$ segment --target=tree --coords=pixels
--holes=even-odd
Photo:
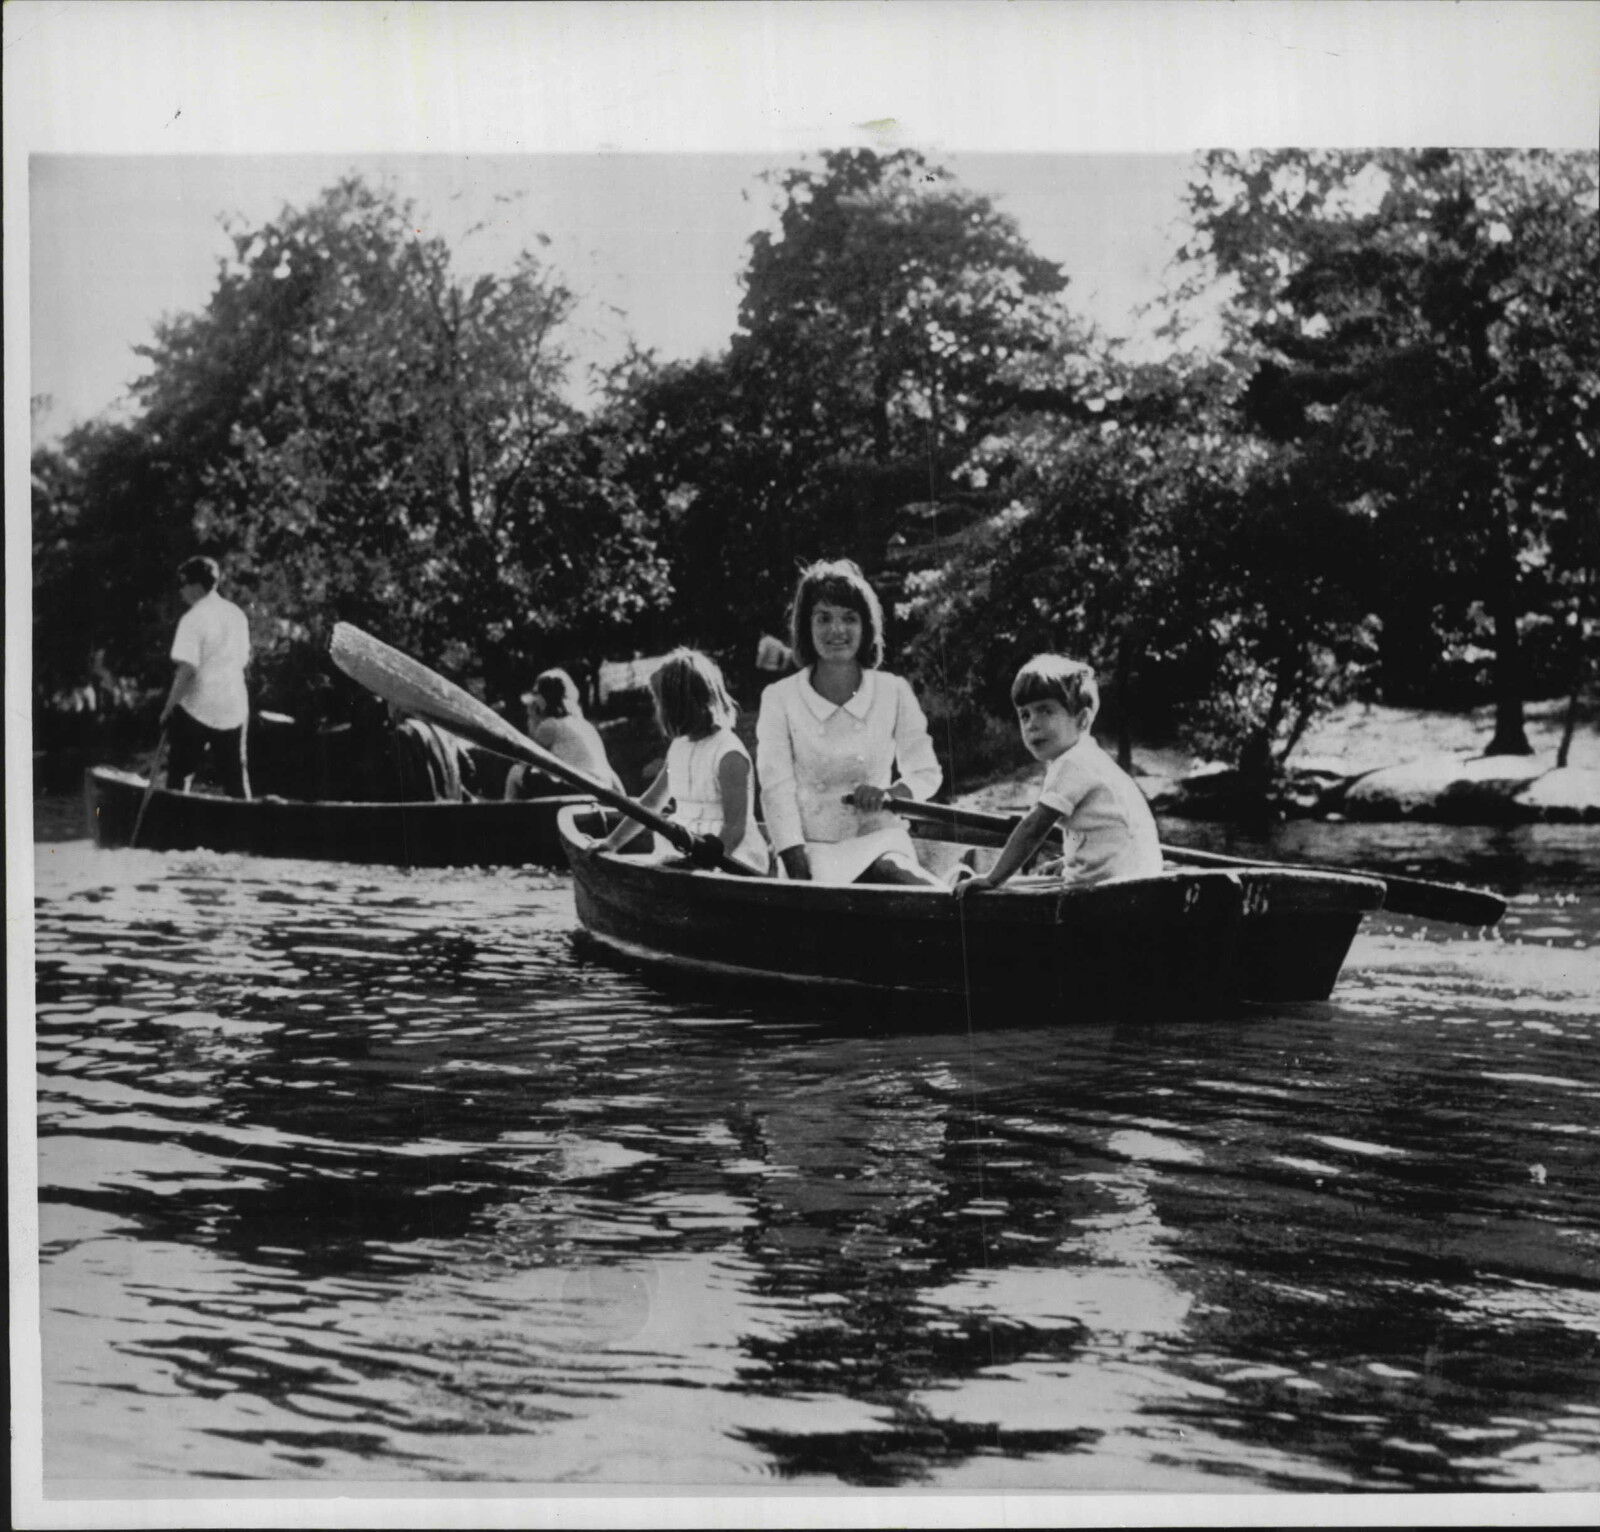
[[[816,434],[830,450],[882,461],[907,453],[937,464],[968,441],[988,411],[991,383],[1008,359],[1039,344],[1040,322],[1067,283],[1058,266],[1031,253],[1011,218],[910,149],[887,155],[855,149],[826,152],[820,168],[800,168],[782,175],[778,230],[753,237],[733,359],[764,377],[776,414],[796,438]]]
[[[753,238],[738,331],[726,355],[668,367],[638,355],[617,371],[608,395],[607,426],[622,445],[625,477],[670,556],[675,584],[688,597],[674,613],[680,631],[729,653],[749,653],[758,635],[781,625],[798,564],[820,556],[849,556],[891,581],[886,554],[907,523],[906,506],[949,491],[948,475],[999,407],[1001,369],[1053,327],[1060,270],[1031,254],[1009,218],[910,151],[884,156],[852,149],[779,177],[775,227]]]
[[[1528,633],[1577,601],[1586,579],[1574,520],[1593,517],[1595,461],[1600,445],[1600,331],[1596,303],[1596,158],[1592,155],[1456,151],[1296,152],[1206,155],[1189,194],[1197,234],[1183,257],[1206,278],[1219,274],[1232,283],[1231,335],[1256,372],[1243,408],[1249,426],[1344,466],[1347,501],[1375,519],[1379,553],[1368,597],[1382,618],[1389,694],[1419,676],[1415,656],[1438,650],[1440,629],[1467,633],[1480,610],[1493,645],[1496,722],[1488,753],[1526,753],[1524,645]]]
[[[122,423],[91,421],[70,431],[59,445],[36,450],[32,462],[33,666],[35,704],[43,719],[63,709],[103,714],[133,706],[141,691],[156,687],[171,672],[166,657],[177,610],[172,588],[175,566],[193,549],[188,524],[165,494],[167,475],[139,429]]]
[[[167,538],[217,553],[258,614],[257,647],[267,674],[302,680],[335,617],[366,625],[451,672],[481,680],[498,702],[516,694],[533,664],[599,659],[591,647],[621,635],[644,606],[660,601],[665,570],[611,457],[562,395],[569,359],[559,339],[574,298],[529,254],[507,275],[457,279],[444,241],[419,237],[411,205],[353,178],[256,229],[239,229],[206,308],[161,324],[145,353],[152,368],[136,389],[141,414],[116,441],[137,467],[138,492],[85,512],[130,531],[159,523]],[[91,487],[107,458],[101,451],[81,480]]]
[[[1365,528],[1322,490],[1318,464],[1232,427],[1241,377],[1222,362],[1126,366],[1110,351],[1089,358],[1074,350],[1062,354],[1052,376],[1035,367],[1020,393],[1054,405],[1018,414],[974,453],[966,472],[1000,484],[1007,501],[947,568],[923,577],[917,598],[925,629],[916,646],[924,671],[936,673],[950,695],[992,714],[1009,713],[1007,687],[1019,662],[1038,650],[1062,650],[1091,662],[1102,677],[1123,763],[1130,763],[1134,727],[1159,734],[1176,725],[1199,749],[1238,758],[1248,791],[1263,792],[1317,711],[1339,696],[1362,645],[1361,612],[1349,599],[1350,569],[1360,562]]]
[[[817,501],[805,492],[813,471],[803,447],[772,427],[765,415],[766,396],[758,380],[732,365],[726,356],[663,365],[647,354],[634,354],[612,372],[594,429],[614,444],[619,477],[641,509],[649,534],[663,553],[676,603],[658,607],[644,637],[658,645],[685,641],[729,657],[752,653],[758,636],[779,626],[798,560],[814,555],[819,533],[812,510]]]

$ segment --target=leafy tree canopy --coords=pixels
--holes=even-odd
[[[827,152],[819,166],[783,174],[777,230],[753,237],[734,352],[736,360],[759,371],[791,431],[822,433],[834,451],[869,452],[880,460],[902,451],[938,454],[946,438],[961,441],[984,417],[992,380],[1006,360],[1037,345],[1040,325],[1067,281],[1058,266],[1033,254],[1012,219],[910,149],[886,155],[855,149]]]
[[[1380,540],[1368,600],[1383,619],[1390,695],[1438,683],[1417,661],[1439,651],[1439,629],[1468,633],[1475,612],[1494,648],[1498,717],[1491,750],[1526,751],[1520,706],[1527,687],[1523,642],[1532,618],[1583,585],[1585,532],[1576,522],[1592,517],[1600,436],[1600,307],[1597,302],[1596,156],[1572,154],[1434,151],[1310,152],[1204,155],[1189,192],[1196,236],[1183,253],[1194,273],[1189,290],[1220,275],[1231,286],[1231,337],[1255,369],[1242,409],[1249,428],[1310,447],[1344,472],[1346,494],[1375,520]]]
[[[574,306],[571,292],[528,254],[506,275],[458,279],[443,240],[419,236],[410,204],[352,178],[259,228],[237,230],[207,307],[161,324],[145,353],[152,367],[137,389],[141,415],[124,433],[73,442],[74,478],[89,522],[139,534],[160,525],[164,558],[195,547],[216,553],[257,617],[256,644],[269,685],[276,665],[299,677],[319,666],[314,646],[335,618],[351,619],[451,671],[481,680],[497,700],[516,694],[532,666],[594,658],[600,642],[625,640],[630,623],[665,594],[666,570],[609,452],[562,396],[569,359],[560,338]],[[163,576],[136,596],[152,612],[170,582]],[[87,579],[98,548],[105,540],[83,542],[77,561]],[[99,489],[118,453],[128,460],[111,490]],[[123,650],[148,637],[149,621],[121,634]]]

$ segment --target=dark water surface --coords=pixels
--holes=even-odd
[[[498,871],[412,872],[186,853],[99,852],[79,840],[35,845],[45,1483],[229,1481],[487,1481],[577,1486],[1016,1491],[1596,1490],[1600,1482],[1600,832],[1327,826],[1281,831],[1277,853],[1474,878],[1515,896],[1503,933],[1489,938],[1387,917],[1367,926],[1332,1001],[1233,1020],[1053,1029],[1042,1015],[996,1030],[851,1036],[847,1019],[784,1006],[666,998],[582,951],[565,878]]]

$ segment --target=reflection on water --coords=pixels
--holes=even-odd
[[[576,942],[566,880],[504,871],[417,872],[38,845],[38,1047],[46,1474],[50,1483],[187,1478],[1013,1490],[1593,1489],[1600,1486],[1600,1092],[1595,1061],[1600,921],[1594,832],[1572,832],[1550,878],[1519,870],[1505,935],[1488,939],[1381,919],[1359,941],[1333,1001],[1233,1021],[1053,1030],[1038,1016],[999,1030],[871,1033],[870,1017],[670,996],[595,963]]]

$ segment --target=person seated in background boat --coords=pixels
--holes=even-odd
[[[698,837],[691,861],[710,867],[723,854],[765,875],[771,859],[755,815],[753,773],[749,754],[733,729],[738,714],[716,662],[697,650],[682,648],[673,651],[648,679],[658,725],[670,741],[664,765],[639,802],[658,812],[670,799],[673,818]],[[644,826],[626,818],[599,846],[599,850],[617,852],[646,831]]]
[[[793,666],[793,653],[791,647],[780,639],[770,634],[761,636],[757,645],[755,664],[757,670],[771,674],[780,674]]]
[[[801,573],[791,608],[791,647],[801,670],[763,689],[757,723],[757,765],[766,827],[786,877],[828,883],[943,884],[921,867],[905,824],[882,806],[891,797],[928,800],[943,780],[921,707],[907,681],[882,669],[883,619],[880,601],[853,561],[816,562]]]
[[[564,669],[552,669],[542,672],[521,699],[526,709],[526,732],[533,741],[554,756],[606,786],[622,792],[622,784],[609,763],[603,740],[594,725],[584,716],[576,683]],[[508,773],[504,790],[505,799],[539,798],[573,791],[572,785],[533,766],[519,764]]]
[[[959,897],[999,887],[1030,861],[1059,822],[1065,821],[1066,854],[1056,870],[1067,885],[1084,886],[1159,874],[1164,869],[1158,831],[1148,804],[1135,782],[1100,747],[1090,733],[1100,702],[1093,668],[1060,655],[1042,654],[1030,659],[1016,675],[1011,693],[1025,749],[1047,767],[1038,801],[1011,834],[991,870],[956,884],[954,891]]]

